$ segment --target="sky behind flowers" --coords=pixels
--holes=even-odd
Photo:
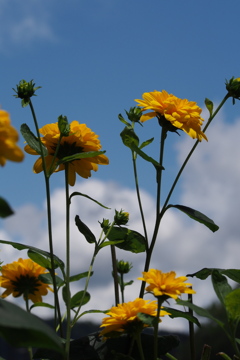
[[[179,97],[195,101],[202,107],[206,96],[217,104],[225,94],[224,80],[239,75],[239,48],[237,39],[240,7],[239,0],[228,2],[215,0],[194,2],[188,0],[183,3],[176,0],[166,2],[161,0],[130,2],[104,0],[59,2],[55,1],[26,1],[20,4],[17,0],[0,0],[0,46],[1,62],[0,103],[2,108],[10,112],[13,125],[18,129],[25,122],[33,129],[29,108],[22,109],[19,100],[14,98],[12,88],[22,79],[35,81],[37,86],[42,86],[33,100],[39,120],[40,126],[56,121],[59,115],[66,115],[70,121],[75,120],[84,123],[99,135],[103,148],[110,160],[110,165],[100,168],[90,181],[78,178],[75,190],[86,193],[112,208],[122,208],[130,213],[130,226],[141,232],[140,218],[136,207],[130,151],[123,147],[119,134],[123,127],[116,117],[135,104],[134,99],[141,98],[142,92],[164,89]],[[173,197],[173,202],[193,207],[209,216],[221,227],[215,235],[199,224],[194,223],[177,211],[168,212],[162,226],[162,245],[158,245],[153,258],[153,266],[164,271],[175,270],[179,276],[196,271],[205,266],[228,267],[238,267],[239,229],[239,191],[240,169],[238,160],[240,151],[238,138],[240,102],[232,106],[230,100],[224,109],[214,121],[207,134],[209,141],[199,145]],[[9,162],[1,170],[1,193],[10,203],[17,214],[1,222],[1,238],[25,243],[40,247],[46,246],[45,192],[42,174],[34,175],[31,170],[36,158],[26,154],[24,162],[19,164]],[[185,134],[168,134],[163,185],[166,193],[180,165],[194,141]],[[52,180],[54,223],[54,233],[58,243],[63,243],[64,201],[63,174],[54,174]],[[139,159],[140,186],[144,191],[144,201],[149,227],[153,224],[154,214],[155,178],[154,169]],[[109,253],[105,248],[96,263],[96,275],[91,285],[105,302],[111,295]],[[73,247],[82,245],[81,251],[73,253],[73,271],[86,271],[92,250],[73,228]],[[156,121],[150,120],[137,130],[142,141],[154,136],[156,141],[145,150],[154,158],[158,158],[159,129]],[[100,209],[84,201],[84,220],[99,234],[98,222],[108,215]],[[15,260],[24,254],[6,246],[2,246],[0,256],[6,262]],[[136,278],[141,275],[143,256],[127,254],[134,263],[133,278],[138,289]],[[72,215],[81,214],[82,201],[74,199],[72,206]],[[64,257],[64,245],[58,248],[59,256]],[[79,253],[84,251],[86,255],[83,260]],[[95,284],[104,285],[104,295],[100,287]],[[108,271],[109,275],[103,278],[104,271]],[[205,110],[202,117],[208,118]],[[19,144],[23,147],[22,137]]]

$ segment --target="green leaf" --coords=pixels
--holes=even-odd
[[[0,336],[4,338],[10,345],[18,347],[38,347],[42,348],[51,349],[63,354],[63,350],[62,345],[60,339],[52,329],[43,322],[37,317],[15,305],[4,300],[0,299]]]
[[[215,271],[214,269],[211,276],[212,278],[213,287],[215,291],[215,292],[219,299],[222,304],[225,305],[225,299],[226,295],[230,293],[232,290],[231,286],[228,283],[227,278],[220,273],[216,268]]]
[[[11,208],[9,204],[1,197],[0,198],[0,216],[1,218],[5,218],[13,214],[14,214],[14,212]]]
[[[139,143],[139,139],[138,137],[134,131],[135,130],[131,127],[126,126],[122,132],[121,131],[120,135],[125,146],[129,147],[131,150],[134,144],[137,148]]]
[[[99,202],[87,195],[79,192],[75,192],[73,193],[72,193],[70,197],[69,196],[70,201],[73,196],[77,196],[77,195],[85,197],[91,200],[96,203],[102,207],[106,209],[112,209],[105,206]]]
[[[89,310],[85,311],[78,316],[78,319],[83,316],[87,314],[94,313],[101,313],[105,314],[108,310],[99,310],[91,309],[93,310]]]
[[[232,360],[228,355],[222,352],[219,352],[217,355],[221,356],[224,360]]]
[[[187,301],[182,301],[184,300],[177,299],[176,301],[178,305],[181,305],[187,307],[191,309],[197,314],[200,316],[208,318],[212,320],[218,324],[219,326],[223,328],[224,327],[224,323],[219,320],[216,318],[215,318],[205,309],[195,305]]]
[[[88,243],[97,243],[95,236],[87,226],[87,225],[83,223],[80,219],[78,215],[76,215],[75,218],[75,223],[78,229],[84,236]]]
[[[130,123],[125,120],[121,114],[119,114],[118,117],[119,120],[130,128],[132,127]]]
[[[25,250],[27,249],[35,251],[35,252],[43,255],[50,258],[50,253],[46,251],[42,250],[32,246],[26,245],[19,243],[4,240],[0,240],[0,243],[6,244],[10,245],[19,250]],[[59,266],[63,273],[64,273],[64,266],[65,266],[63,261],[55,255],[53,255],[54,259],[54,262]]]
[[[124,240],[117,240],[113,241],[105,241],[99,245],[99,249],[100,249],[107,246],[112,245],[116,245],[124,242]]]
[[[124,240],[120,243],[115,243],[115,246],[123,250],[130,251],[134,253],[136,253],[145,252],[146,248],[146,241],[144,237],[139,233],[133,230],[131,230],[125,227],[122,227],[114,226],[108,235],[108,240],[113,241]]]
[[[27,124],[22,124],[20,129],[21,133],[28,145],[40,155],[41,153],[41,145],[38,139],[31,131]],[[42,144],[42,148],[43,154],[44,157],[48,155],[48,151],[46,147]]]
[[[225,305],[228,316],[231,320],[235,321],[239,320],[240,316],[240,290],[239,288],[232,291],[225,296]]]
[[[69,156],[63,158],[58,160],[57,163],[57,165],[63,164],[68,162],[72,162],[72,161],[81,159],[86,158],[92,158],[96,157],[105,153],[107,151],[92,151],[88,152],[85,152],[79,153]]]
[[[75,274],[77,275],[70,276],[69,281],[72,282],[77,281],[88,276],[88,272],[82,272],[84,273]],[[91,277],[93,274],[93,270],[90,274]]]
[[[220,272],[221,274],[225,275],[234,281],[240,283],[240,270],[236,269],[227,269],[209,268],[204,268],[193,274],[189,274],[186,276],[196,277],[202,280],[204,280],[209,276],[211,275],[214,270],[216,270]]]
[[[207,98],[205,98],[205,104],[208,110],[209,110],[210,116],[212,115],[213,111],[213,102]]]
[[[170,208],[171,207],[177,208],[177,209],[183,212],[191,218],[198,222],[203,224],[207,227],[212,231],[214,232],[218,230],[219,228],[212,220],[200,212],[189,207],[181,205],[171,205],[167,206]]]
[[[145,141],[139,146],[139,149],[141,149],[147,146],[151,143],[153,143],[151,142],[155,139],[153,138],[150,139]]]
[[[33,304],[32,304],[30,308],[30,310],[36,307],[44,307],[52,309],[56,309],[55,308],[53,305],[43,302],[37,302]]]
[[[145,160],[153,164],[156,169],[158,170],[160,169],[164,170],[164,167],[162,166],[160,166],[159,162],[158,162],[151,157],[149,156],[134,144],[132,144],[131,149],[134,151]]]
[[[49,273],[45,273],[47,274],[42,274],[38,276],[39,280],[46,284],[53,284],[53,280],[51,274]],[[64,280],[59,277],[60,276],[55,275],[55,279],[57,287],[59,287],[59,288],[65,284]]]
[[[71,297],[70,304],[71,309],[73,309],[73,308],[87,304],[90,300],[91,297],[89,293],[82,290],[82,291],[77,292],[77,293]]]
[[[158,323],[158,319],[154,316],[144,313],[140,313],[140,312],[137,314],[137,318],[141,321],[143,321],[141,322],[149,327],[155,327]]]
[[[170,313],[170,315],[167,315],[171,318],[185,318],[185,319],[194,323],[198,326],[200,327],[201,326],[197,318],[191,315],[190,313],[178,310],[173,308],[167,307],[164,306],[164,310]]]
[[[51,269],[51,262],[49,258],[47,258],[40,254],[32,250],[28,250],[28,254],[29,258],[41,266],[47,269]],[[58,264],[55,265],[57,266],[53,268],[59,267],[58,266]]]

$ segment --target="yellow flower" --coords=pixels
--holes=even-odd
[[[18,133],[16,129],[11,125],[10,117],[8,112],[0,109],[0,166],[4,166],[7,160],[18,162],[22,161],[24,157],[24,155],[23,151],[19,148],[17,144],[16,144],[18,140]]]
[[[142,95],[143,99],[137,99],[134,101],[138,102],[138,106],[142,107],[142,112],[149,110],[153,110],[146,114],[142,115],[140,120],[143,122],[157,116],[160,121],[162,116],[164,118],[171,123],[171,125],[186,132],[189,136],[195,139],[196,138],[201,141],[204,138],[206,141],[207,139],[206,135],[201,131],[201,126],[204,120],[204,119],[200,117],[202,110],[197,104],[196,102],[190,101],[186,99],[180,99],[164,90],[162,92],[156,91],[151,92],[147,92]]]
[[[168,273],[163,273],[161,270],[151,269],[147,272],[143,272],[143,277],[138,279],[146,282],[146,283],[150,285],[146,287],[146,291],[153,293],[153,295],[157,297],[162,296],[173,297],[171,298],[177,299],[182,293],[193,294],[196,292],[190,288],[191,284],[189,283],[184,283],[187,279],[187,277],[183,276],[176,278],[176,272],[172,271]]]
[[[85,124],[81,124],[77,121],[72,121],[70,124],[70,129],[69,136],[64,136],[61,138],[60,145],[54,165],[55,172],[57,172],[65,169],[65,164],[61,164],[57,167],[57,161],[65,157],[85,152],[96,151],[100,151],[101,145],[97,135],[88,128]],[[72,187],[75,183],[76,179],[76,173],[82,177],[87,178],[91,176],[91,170],[98,171],[98,164],[105,165],[109,163],[108,159],[104,154],[93,157],[78,159],[68,162],[68,182]],[[56,149],[60,136],[60,132],[58,127],[58,123],[54,123],[43,126],[39,131],[44,136],[40,139],[48,150],[48,154],[45,158],[46,166],[47,170],[50,170]],[[40,157],[35,163],[33,169],[36,174],[43,170],[42,158]],[[40,155],[28,145],[24,148],[26,152],[33,155]]]
[[[121,333],[129,333],[137,329],[142,329],[148,325],[142,323],[138,318],[138,313],[142,313],[147,314],[152,316],[156,316],[157,312],[157,302],[153,301],[145,300],[141,298],[134,299],[135,300],[112,307],[107,313],[110,317],[103,318],[101,327],[106,327],[101,331],[101,335],[107,336],[106,334],[118,332]],[[161,311],[160,316],[168,315],[167,311]]]
[[[38,279],[39,275],[47,273],[47,270],[43,267],[34,262],[30,259],[25,259],[19,258],[18,261],[5,265],[1,266],[0,286],[7,289],[5,291],[1,296],[1,298],[5,298],[11,294],[15,297],[23,295],[24,299],[28,298],[33,302],[42,302],[42,296],[47,295],[48,290],[52,290],[49,285],[44,283]]]

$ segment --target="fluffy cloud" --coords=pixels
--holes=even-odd
[[[240,211],[239,193],[240,169],[237,156],[240,152],[238,137],[240,130],[240,122],[236,121],[230,124],[220,120],[210,128],[208,133],[209,143],[200,143],[196,152],[188,165],[181,181],[179,195],[179,203],[196,209],[204,213],[215,221],[220,227],[219,231],[213,233],[201,224],[194,222],[183,214],[175,209],[168,210],[163,218],[157,243],[153,253],[151,267],[161,269],[165,271],[175,270],[179,276],[195,272],[204,267],[237,268],[239,263],[239,240],[240,226],[238,218]],[[87,271],[93,252],[93,245],[87,243],[74,224],[74,218],[77,214],[98,237],[101,231],[99,223],[104,218],[112,219],[115,209],[124,209],[130,213],[130,220],[129,227],[143,233],[142,226],[137,205],[136,195],[133,190],[111,181],[105,182],[98,180],[90,179],[75,186],[74,191],[89,195],[111,209],[104,209],[95,203],[81,196],[73,196],[71,204],[71,268],[72,274]],[[4,221],[1,238],[31,244],[40,248],[47,249],[46,210],[46,203],[40,208],[32,204],[25,204],[10,218]],[[89,290],[92,296],[91,302],[82,309],[106,309],[114,303],[114,296],[111,273],[110,249],[107,247],[101,250],[94,265],[94,274],[91,280]],[[64,189],[59,188],[54,190],[52,197],[54,252],[65,261],[65,206]],[[134,280],[134,284],[126,289],[126,302],[138,296],[140,283],[137,279],[143,270],[144,254],[135,254],[127,253],[117,250],[117,258],[133,262],[133,269],[125,280]],[[200,305],[206,305],[215,298],[210,280],[202,281],[194,279],[190,279],[197,291],[196,303]],[[154,196],[142,191],[142,200],[146,217],[146,221],[150,237],[154,227],[155,215],[155,203]],[[6,245],[2,245],[1,257],[6,263],[14,260],[24,254]],[[178,160],[180,164],[192,145],[191,140],[186,137],[178,148]],[[179,320],[164,319],[163,324],[166,328],[184,329],[188,326],[185,321]],[[84,288],[84,279],[79,282],[72,284],[72,293]],[[88,318],[98,320],[102,317],[89,315]]]

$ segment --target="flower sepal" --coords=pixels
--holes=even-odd
[[[69,125],[67,117],[65,116],[60,115],[58,118],[58,126],[61,136],[65,136],[65,137],[69,136],[70,129],[70,125]]]
[[[233,104],[235,104],[235,99],[236,99],[240,100],[240,78],[236,78],[232,77],[229,81],[226,81],[226,88],[228,92],[229,97],[232,97],[233,99]]]

